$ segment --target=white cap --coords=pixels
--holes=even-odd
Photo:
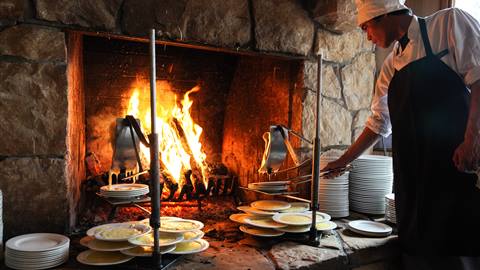
[[[358,12],[357,19],[358,26],[376,17],[392,12],[405,9],[408,9],[408,7],[404,5],[405,0],[355,0]]]

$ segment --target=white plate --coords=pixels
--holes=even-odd
[[[264,217],[247,217],[246,219],[245,217],[245,222],[250,225],[261,228],[267,228],[271,229],[287,227],[288,225],[280,223],[274,221],[270,218]]]
[[[248,206],[241,206],[237,207],[237,209],[242,211],[253,215],[264,216],[272,216],[278,213],[278,212],[269,211],[265,211]]]
[[[293,212],[300,213],[307,211],[311,208],[310,207],[309,203],[299,202],[292,202],[290,208],[283,210],[282,210],[279,212],[285,213],[289,213]]]
[[[327,222],[321,222],[316,224],[316,229],[320,231],[327,231],[335,229],[337,226],[338,225],[334,222],[330,221],[325,221]]]
[[[56,250],[70,244],[70,239],[64,235],[48,233],[33,233],[31,234],[27,234],[14,237],[10,239],[6,242],[6,247],[13,250],[20,251],[36,252]]]
[[[32,260],[34,259],[28,260],[23,259],[25,258],[14,258],[7,256],[5,258],[6,262],[10,263],[8,264],[13,264],[18,266],[23,265],[27,266],[38,267],[41,265],[45,265],[56,264],[60,262],[62,262],[68,259],[69,254],[70,253],[66,252],[55,258],[40,259]]]
[[[177,244],[175,250],[171,251],[170,254],[179,254],[177,255],[184,254],[190,254],[197,253],[201,252],[205,250],[209,247],[209,243],[205,240],[204,239],[200,239],[198,240],[186,242],[182,242]]]
[[[196,231],[187,232],[183,233],[183,242],[195,241],[201,239],[205,234],[204,232],[200,230],[196,230]]]
[[[86,236],[82,238],[81,237],[79,244],[80,242],[80,246],[81,245],[88,248],[88,243],[94,239],[96,239],[92,236]]]
[[[92,236],[92,237],[97,233],[105,229],[115,226],[130,226],[131,222],[127,222],[125,223],[111,223],[99,225],[91,228],[86,232],[87,236]]]
[[[90,250],[87,250],[80,253],[77,257],[77,261],[83,264],[90,265],[100,266],[105,265],[114,265],[126,262],[130,260],[134,257],[123,254],[119,252],[106,252]]]
[[[67,255],[55,261],[47,262],[48,263],[43,263],[27,264],[20,262],[11,261],[7,259],[5,261],[5,265],[13,269],[21,269],[23,270],[28,269],[32,270],[37,269],[46,269],[55,267],[64,264],[67,260],[68,262],[68,253]]]
[[[68,256],[70,250],[66,250],[61,253],[57,255],[49,257],[42,257],[32,258],[34,257],[27,258],[20,256],[13,256],[7,253],[5,253],[5,259],[10,262],[12,263],[21,264],[44,264],[48,263],[57,262]]]
[[[129,256],[142,257],[148,257],[152,256],[153,248],[154,247],[141,246],[137,246],[134,248],[119,251],[121,252],[121,253]],[[165,254],[172,251],[176,248],[176,245],[170,245],[168,246],[164,246],[160,247],[160,252],[161,254]]]
[[[110,186],[109,185],[103,186],[100,189],[101,191],[106,192],[126,192],[139,190],[148,189],[149,187],[148,185],[142,184],[114,184]]]
[[[289,226],[282,228],[277,228],[276,230],[283,232],[294,233],[304,233],[310,231],[311,225],[305,225],[301,226]]]
[[[272,219],[276,222],[283,224],[296,226],[313,224],[312,223],[312,216],[311,214],[301,213],[280,213],[273,216]]]
[[[250,217],[252,217],[252,215],[245,213],[236,213],[238,214],[233,214],[229,216],[229,219],[235,222],[243,224],[247,224],[245,222],[245,218]]]
[[[267,200],[259,200],[261,201],[256,201],[251,203],[251,207],[262,210],[271,211],[276,211],[283,210],[287,209],[291,207],[290,203],[286,202],[287,201]]]
[[[249,184],[248,187],[249,189],[265,191],[285,191],[289,188],[286,186],[261,186],[253,185]]]
[[[64,253],[69,250],[69,245],[66,245],[58,249],[47,251],[41,251],[36,252],[26,251],[18,251],[10,249],[8,247],[5,249],[5,253],[11,256],[21,257],[26,258],[34,258],[53,257],[58,256]]]
[[[202,222],[195,220],[186,219],[182,219],[180,220],[173,220],[161,221],[159,231],[164,232],[182,233],[187,232],[193,231],[200,230],[205,226]]]
[[[128,249],[135,247],[136,246],[126,241],[118,242],[107,241],[103,241],[98,239],[94,239],[88,243],[88,248],[98,251],[118,251]]]
[[[377,222],[365,220],[356,220],[348,223],[348,225],[349,229],[357,233],[369,236],[387,236],[391,234],[392,232],[392,227],[389,226],[385,224]]]
[[[166,246],[173,245],[182,241],[183,241],[184,237],[182,233],[160,232],[159,235],[160,237],[159,242],[159,246]],[[144,235],[132,238],[128,240],[129,243],[140,246],[146,246],[153,247],[154,245],[154,238],[153,233],[149,233]]]
[[[252,235],[256,236],[265,237],[275,237],[283,235],[285,233],[280,231],[272,229],[256,228],[243,225],[242,225],[238,228],[243,232]]]
[[[329,214],[317,211],[316,214],[316,223],[325,222],[331,220],[331,216]],[[312,216],[312,211],[308,211],[304,213],[306,213]]]
[[[134,224],[126,224],[129,226],[115,226],[103,229],[97,232],[94,236],[97,239],[107,241],[126,241],[131,238],[137,237],[148,233],[151,231],[151,227],[147,225],[139,223]]]
[[[250,183],[251,184],[261,186],[272,186],[285,185],[289,185],[290,183],[290,181],[270,181],[266,182],[262,182]]]

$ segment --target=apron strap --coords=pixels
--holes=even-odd
[[[425,51],[427,56],[432,56],[434,55],[429,41],[428,34],[426,26],[425,19],[423,18],[418,18],[421,34],[423,40]]]

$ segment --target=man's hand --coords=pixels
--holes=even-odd
[[[454,153],[453,161],[457,169],[462,172],[475,172],[479,168],[480,162],[480,136],[469,139],[467,139],[461,144],[457,148]]]
[[[464,141],[457,148],[454,153],[453,161],[458,170],[462,172],[475,172],[478,168],[480,164],[480,80],[471,85],[471,96],[469,116],[464,138]]]
[[[322,177],[329,179],[332,179],[341,175],[345,173],[347,168],[348,163],[347,163],[344,159],[340,158],[336,160],[328,163],[325,167],[320,170],[325,173]]]

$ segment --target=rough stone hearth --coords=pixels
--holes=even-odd
[[[203,270],[211,269],[226,270],[243,270],[247,269],[256,270],[271,270],[275,269],[282,270],[306,269],[326,270],[337,269],[341,270],[354,269],[381,269],[398,270],[400,266],[397,237],[396,235],[379,238],[362,236],[345,229],[348,219],[336,220],[339,227],[334,232],[323,234],[319,247],[314,247],[297,242],[290,241],[285,238],[262,238],[243,235],[241,241],[232,241],[228,239],[221,241],[206,237],[210,244],[210,248],[199,254],[183,256],[168,268],[174,270],[188,270],[192,269]],[[69,262],[58,269],[68,270],[81,268],[86,269],[93,269],[93,267],[84,266],[75,261],[75,255],[86,249],[78,245],[79,237],[75,237]],[[129,262],[122,264],[122,269],[150,269],[150,261],[146,258],[137,258]],[[234,228],[238,234],[238,225],[228,221],[223,227]],[[352,219],[362,218],[361,216],[353,215]],[[296,238],[292,234],[290,238]]]

